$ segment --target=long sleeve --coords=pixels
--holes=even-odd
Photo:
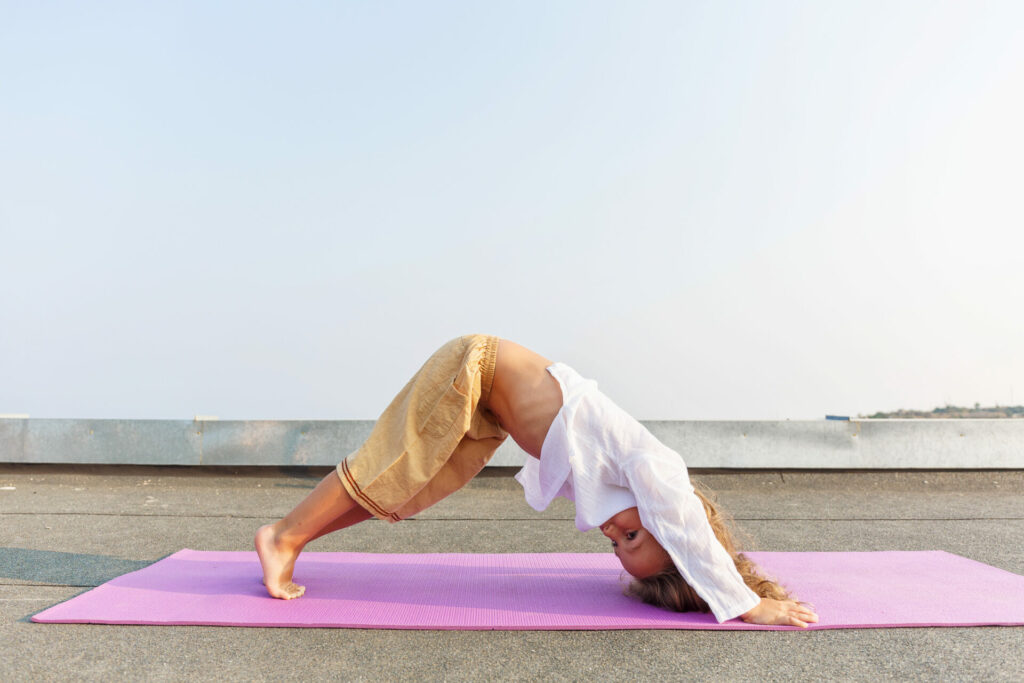
[[[728,553],[715,536],[700,501],[695,494],[683,459],[668,447],[631,451],[620,460],[621,473],[635,496],[641,521],[665,549],[686,581],[708,605],[719,623],[737,617],[756,606],[760,599],[744,582]]]

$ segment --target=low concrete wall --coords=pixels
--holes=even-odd
[[[643,423],[662,442],[679,452],[691,468],[907,469],[922,468],[953,469],[1024,469],[1024,419],[974,419],[964,420],[744,421],[647,421]],[[364,441],[375,423],[371,420],[309,421],[211,421],[157,420],[0,419],[0,462],[242,466],[247,465],[308,466],[334,465]],[[518,466],[528,456],[508,438],[489,464],[496,466]]]

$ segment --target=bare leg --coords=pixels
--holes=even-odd
[[[365,509],[357,505],[356,507],[337,518],[326,527],[319,531],[311,540],[314,540],[325,535],[348,527],[360,522],[373,518],[373,515]]]
[[[261,527],[257,532],[254,543],[263,568],[264,582],[271,597],[286,599],[299,598],[304,592],[305,588],[292,582],[295,560],[309,541],[331,531],[353,524],[370,516],[349,495],[342,485],[336,472],[330,472],[293,510],[277,523]]]

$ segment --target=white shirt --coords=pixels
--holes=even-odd
[[[559,361],[546,369],[561,385],[563,403],[543,442],[540,460],[530,457],[516,478],[523,486],[526,500],[536,511],[544,510],[558,495],[575,501],[577,528],[583,532],[599,526],[623,510],[637,506],[641,523],[665,549],[687,583],[706,601],[719,623],[741,615],[758,604],[759,597],[745,585],[727,551],[715,537],[701,503],[694,492],[683,457],[657,440],[647,429],[599,391],[595,381],[585,379],[569,366]]]

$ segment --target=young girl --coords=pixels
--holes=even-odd
[[[683,460],[569,366],[549,360],[517,344],[491,336],[467,335],[450,341],[431,356],[380,416],[366,442],[348,457],[281,521],[259,528],[255,541],[269,595],[279,599],[299,598],[306,590],[291,580],[296,559],[308,541],[375,516],[392,523],[410,517],[463,486],[480,471],[508,435],[531,456],[517,477],[531,506],[541,511],[558,495],[575,502],[577,527],[583,532],[599,526],[626,571],[635,578],[628,591],[646,602],[679,611],[711,611],[719,622],[738,617],[752,623],[805,626],[818,618],[810,609],[790,599],[783,587],[759,575],[753,564],[737,551],[721,514],[707,497],[693,489]]]

